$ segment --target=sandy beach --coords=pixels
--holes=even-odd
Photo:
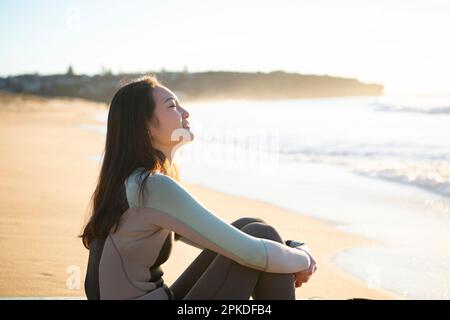
[[[84,297],[83,285],[88,254],[78,237],[88,212],[89,199],[94,189],[100,165],[89,158],[103,154],[104,137],[95,131],[83,130],[81,126],[98,125],[94,117],[104,109],[106,105],[77,99],[48,99],[11,96],[1,94],[0,99],[0,200],[1,205],[0,224],[0,297]],[[228,195],[201,186],[182,182],[202,203],[225,220],[230,221],[246,216],[260,217],[275,227],[285,239],[297,239],[307,242],[318,262],[318,270],[308,283],[297,289],[297,299],[346,299],[353,298],[386,299],[402,299],[400,297],[371,286],[339,270],[332,262],[334,255],[351,247],[364,245],[371,246],[377,244],[369,240],[339,231],[323,221],[308,217],[305,213],[288,211],[264,202]],[[176,241],[169,261],[163,265],[165,282],[170,285],[201,250]]]

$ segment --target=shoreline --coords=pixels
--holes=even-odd
[[[86,218],[90,196],[95,186],[99,165],[96,161],[88,161],[87,157],[103,153],[104,137],[96,132],[79,129],[83,125],[96,125],[95,116],[105,109],[105,105],[77,99],[47,99],[43,101],[25,101],[20,102],[20,106],[14,105],[0,109],[0,149],[3,156],[0,161],[0,201],[4,209],[0,221],[1,246],[0,273],[0,297],[84,297],[83,284],[88,253],[77,237]],[[340,270],[333,262],[333,257],[344,250],[360,245],[368,246],[376,245],[373,241],[339,231],[324,221],[300,213],[277,207],[267,202],[245,198],[216,191],[197,184],[186,183],[180,182],[207,207],[229,222],[244,216],[260,217],[275,227],[285,239],[297,239],[308,243],[318,263],[318,270],[308,283],[296,289],[297,299],[342,299],[357,298],[380,299],[402,299],[402,297],[376,288],[369,288],[366,283]],[[201,250],[176,241],[169,261],[163,265],[165,281],[169,286]]]

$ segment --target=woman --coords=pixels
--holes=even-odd
[[[176,95],[150,75],[121,87],[114,96],[109,110],[104,158],[97,186],[92,198],[93,206],[92,214],[81,236],[85,247],[90,250],[85,286],[88,299],[247,299],[295,299],[295,288],[307,281],[316,268],[314,259],[300,243],[288,241],[284,243],[277,231],[261,219],[253,218],[242,218],[230,224],[218,217],[207,209],[178,182],[178,172],[172,164],[175,151],[180,144],[179,137],[186,137],[191,141],[194,136],[189,127],[187,119],[190,115],[180,104]],[[161,265],[168,260],[174,240],[180,240],[204,250],[200,254],[169,288],[163,281]]]

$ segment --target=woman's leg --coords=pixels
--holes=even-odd
[[[174,294],[174,299],[178,300],[183,299],[202,275],[217,255],[217,253],[211,250],[205,249],[196,258],[177,279],[170,287],[171,290]],[[249,217],[245,217],[237,220],[231,223],[232,225],[240,230],[245,226],[251,223],[256,222],[265,223],[263,219]]]
[[[272,299],[295,300],[295,294],[294,279],[292,274],[283,274],[267,273],[241,265],[232,260],[218,254],[191,289],[183,298],[187,300],[199,300],[224,299],[247,300],[253,295],[254,300],[265,299]],[[246,225],[241,230],[253,236],[272,240],[283,243],[283,241],[278,233],[272,226],[259,222],[255,222]]]

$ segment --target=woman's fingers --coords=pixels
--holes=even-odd
[[[301,287],[302,284],[308,282],[310,278],[317,268],[315,265],[311,267],[310,268],[310,269],[295,273],[294,275],[295,285],[296,288]]]
[[[308,270],[301,271],[294,274],[295,283],[295,287],[297,288],[302,286],[301,285],[304,283],[307,283],[312,275],[317,269],[315,262],[314,263]]]
[[[303,280],[301,281],[296,281],[295,284],[296,289],[297,288],[302,286],[302,284],[307,282],[309,280]]]
[[[310,275],[306,273],[300,273],[296,279],[296,281],[300,283],[304,283],[308,281],[310,277]]]

